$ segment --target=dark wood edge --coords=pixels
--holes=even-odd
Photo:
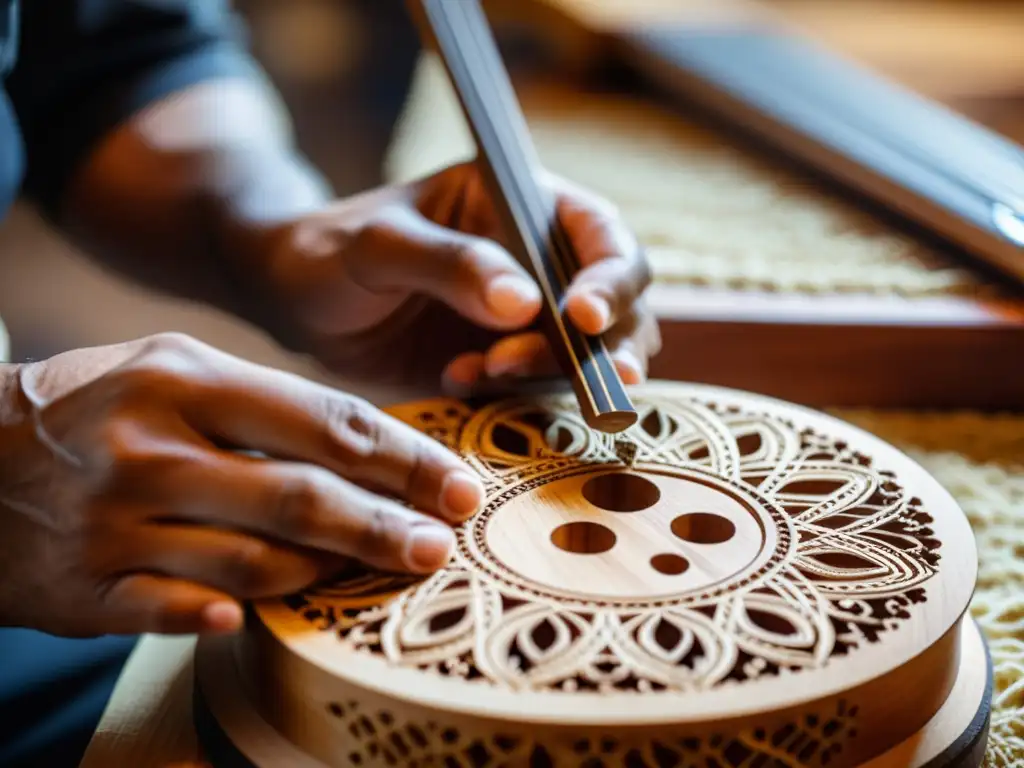
[[[666,287],[651,291],[647,302],[658,319],[663,344],[661,353],[650,361],[650,378],[705,383],[763,394],[816,408],[845,407],[922,410],[968,409],[987,411],[1024,411],[1024,319],[1017,304],[1002,306],[953,297],[922,300],[837,295],[818,298]]]
[[[277,768],[269,766],[258,766],[251,762],[234,744],[206,705],[200,682],[197,678],[193,687],[192,705],[193,723],[202,753],[202,759],[215,768]]]
[[[880,409],[1010,411],[1024,411],[1024,363],[1020,333],[904,328],[873,329],[853,326],[771,325],[752,323],[661,322],[662,351],[649,362],[650,378],[711,384],[766,395],[816,408],[859,407]]]
[[[981,703],[970,724],[954,741],[948,748],[920,768],[978,768],[982,763],[987,746],[991,714],[993,686],[993,665],[989,649],[982,633],[986,664],[986,684]],[[197,678],[193,687],[193,722],[203,753],[203,758],[215,768],[277,768],[268,766],[256,766],[237,748],[206,706],[200,682]]]
[[[972,617],[972,621],[981,635],[985,653],[986,675],[986,684],[980,705],[970,724],[954,741],[948,748],[920,768],[977,768],[983,764],[988,742],[994,683],[994,670],[990,650],[980,626]]]

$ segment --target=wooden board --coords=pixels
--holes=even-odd
[[[1024,355],[1024,300],[964,267],[952,254],[906,231],[823,184],[708,127],[697,118],[658,105],[646,97],[569,83],[520,78],[517,88],[543,161],[549,168],[591,187],[616,202],[651,253],[658,281],[648,298],[661,320],[665,349],[651,364],[653,377],[704,382],[756,391],[815,406],[1017,409],[1024,406]],[[474,155],[473,145],[448,84],[435,61],[424,59],[389,159],[388,176],[400,182]]]
[[[489,491],[486,509],[457,529],[459,544],[451,565],[426,580],[357,572],[294,597],[258,603],[234,654],[254,712],[246,716],[270,725],[262,744],[276,734],[317,764],[341,766],[453,760],[462,767],[499,759],[511,765],[587,765],[595,759],[631,766],[658,765],[659,756],[746,765],[737,755],[789,755],[787,765],[854,767],[885,754],[928,726],[956,688],[962,653],[962,624],[978,564],[969,525],[952,498],[912,460],[873,437],[830,417],[773,400],[715,388],[662,383],[633,390],[642,423],[624,433],[626,444],[588,429],[569,394],[500,402],[473,410],[455,401],[433,400],[389,409],[458,452],[477,470]],[[200,678],[216,698],[231,697],[218,682],[224,663],[210,662]]]

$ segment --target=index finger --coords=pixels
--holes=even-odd
[[[215,442],[280,458],[319,465],[356,483],[392,494],[421,510],[458,523],[473,515],[483,502],[484,489],[477,475],[453,453],[436,441],[363,400],[293,374],[243,361],[211,348],[203,353],[211,357],[198,388],[187,404],[187,420],[192,427]]]

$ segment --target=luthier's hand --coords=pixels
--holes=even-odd
[[[484,378],[503,376],[545,376],[557,371],[550,350],[540,334],[527,332],[542,306],[539,287],[503,246],[499,220],[475,164],[463,164],[409,186],[385,188],[334,204],[320,213],[277,229],[260,260],[272,301],[290,323],[293,342],[348,378],[436,386],[440,377],[453,393],[461,394]],[[610,204],[555,177],[545,177],[557,198],[559,215],[583,263],[567,294],[566,314],[585,334],[603,333],[625,383],[639,383],[660,344],[657,325],[640,300],[651,279],[643,253]]]
[[[474,513],[483,499],[480,484],[454,455],[439,444],[359,400],[292,375],[247,363],[187,338],[170,334],[115,346],[73,351],[42,362],[0,369],[0,623],[32,627],[60,635],[233,630],[241,619],[236,600],[283,594],[306,586],[354,558],[391,571],[430,572],[446,562],[454,542],[450,524]],[[401,499],[421,511],[414,511],[386,496]]]

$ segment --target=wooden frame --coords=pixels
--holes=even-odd
[[[1017,410],[1024,405],[1024,303],[989,304],[956,297],[921,299],[855,295],[799,296],[771,293],[730,292],[660,285],[650,291],[649,300],[660,321],[665,351],[651,362],[651,375],[661,379],[698,381],[749,390],[819,407],[861,406],[884,408]]]

